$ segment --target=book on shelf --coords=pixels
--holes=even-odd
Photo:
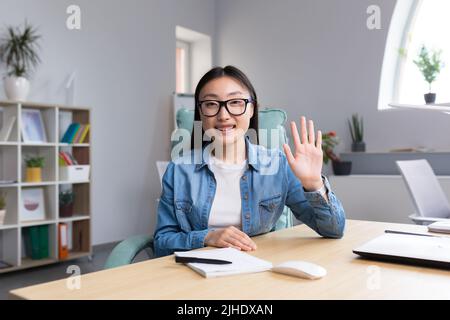
[[[62,143],[67,143],[72,144],[79,143],[83,143],[87,135],[90,128],[90,124],[71,123],[68,128],[64,134],[62,139],[61,140]]]
[[[84,143],[85,140],[90,128],[90,124],[86,124],[80,138],[80,141],[76,143]]]
[[[34,260],[48,258],[49,256],[49,225],[41,225],[39,226],[34,226],[26,228],[24,233],[26,253],[27,256]]]
[[[16,116],[12,116],[5,121],[0,131],[0,141],[8,141],[9,138],[14,124],[16,120]]]
[[[72,140],[71,139],[71,143],[79,143],[82,132],[84,131],[85,125],[80,124],[80,125],[77,130]]]
[[[78,165],[78,163],[77,161],[70,152],[62,151],[60,151],[59,154],[59,164],[62,166]]]
[[[59,259],[66,259],[68,256],[68,227],[67,223],[59,223],[58,230],[58,245]]]
[[[79,126],[79,124],[77,123],[71,123],[62,138],[61,142],[66,143],[70,143],[72,137],[76,131],[77,130],[77,126]]]

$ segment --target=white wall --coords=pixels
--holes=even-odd
[[[430,148],[450,149],[450,116],[422,111],[377,111],[378,89],[385,43],[390,20],[395,4],[395,0],[347,0],[343,1],[327,0],[228,0],[217,2],[216,10],[217,20],[216,60],[220,65],[233,64],[243,69],[253,82],[262,105],[286,108],[290,120],[297,120],[302,114],[313,119],[323,131],[336,130],[342,141],[337,151],[350,151],[350,139],[346,119],[356,111],[365,117],[367,151],[385,151],[392,148],[424,145]],[[381,7],[382,30],[369,31],[366,26],[366,8],[373,3]]]
[[[329,179],[334,191],[338,195],[344,206],[347,219],[393,222],[394,223],[414,223],[408,215],[417,214],[411,197],[405,185],[403,178],[399,175],[354,175],[350,176],[330,176]],[[450,199],[450,177],[446,176],[437,176],[438,180],[447,199]]]
[[[173,124],[171,108],[171,95],[175,88],[175,25],[181,25],[212,36],[215,31],[215,2],[208,0],[94,0],[59,1],[45,0],[0,0],[0,28],[8,24],[18,25],[26,19],[32,24],[38,26],[43,37],[41,54],[42,62],[33,78],[30,101],[65,103],[63,85],[69,73],[76,69],[78,75],[76,83],[76,105],[92,106],[93,142],[92,148],[93,166],[93,243],[97,244],[120,240],[135,234],[152,232],[155,218],[154,201],[161,194],[155,160],[168,160],[170,134]],[[65,26],[67,16],[66,9],[69,4],[77,4],[81,7],[82,29],[78,31],[69,31]],[[0,99],[4,99],[3,90],[0,90]]]

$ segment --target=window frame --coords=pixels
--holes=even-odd
[[[400,48],[408,49],[408,37],[414,24],[421,6],[424,0],[406,0],[402,1],[397,1],[393,13],[391,20],[386,42],[379,87],[378,108],[379,111],[389,110],[393,109],[392,104],[397,104],[399,95],[399,89],[401,86],[403,71],[406,61],[399,52]]]
[[[176,49],[180,48],[184,50],[185,54],[184,73],[184,77],[183,81],[184,85],[184,91],[180,91],[176,90],[176,93],[190,93],[191,91],[190,78],[191,80],[191,44],[187,41],[186,41],[178,39],[176,41]],[[175,80],[178,82],[178,79]]]

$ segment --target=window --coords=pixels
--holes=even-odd
[[[176,26],[176,93],[181,93],[192,94],[201,77],[212,67],[212,62],[211,37],[205,34],[200,33],[180,26]]]
[[[392,18],[387,41],[380,84],[379,109],[387,109],[389,103],[424,105],[423,95],[429,91],[429,87],[414,62],[423,44],[429,49],[442,50],[442,59],[446,65],[432,86],[432,91],[437,93],[437,103],[450,103],[450,91],[448,87],[450,80],[450,42],[446,34],[450,28],[450,20],[448,16],[450,9],[450,0],[435,0],[431,1],[417,0],[409,0],[405,1],[398,1]]]
[[[190,47],[189,43],[184,41],[178,40],[176,47],[176,93],[185,93],[190,92],[190,85],[189,81],[190,77]]]

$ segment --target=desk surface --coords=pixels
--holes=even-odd
[[[360,258],[352,253],[352,249],[381,234],[387,229],[415,232],[427,232],[424,226],[348,220],[344,237],[338,240],[322,238],[304,225],[267,234],[254,238],[259,248],[252,255],[277,263],[289,260],[307,260],[321,265],[327,269],[329,275],[319,280],[307,280],[270,272],[266,272],[206,279],[186,266],[174,262],[173,256],[164,257],[117,268],[81,275],[81,288],[77,290],[68,290],[65,279],[14,290],[10,292],[12,298],[36,299],[450,299],[450,271],[366,260]]]

